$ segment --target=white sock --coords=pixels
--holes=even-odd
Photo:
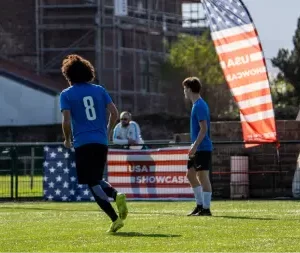
[[[212,192],[203,192],[203,208],[205,209],[209,209],[210,207]]]
[[[195,198],[197,205],[203,205],[203,197],[202,192],[203,194],[202,190],[202,186],[201,185],[194,188],[193,189]]]

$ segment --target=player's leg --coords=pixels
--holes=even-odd
[[[211,152],[203,151],[200,154],[199,161],[198,161],[201,166],[198,172],[199,177],[201,181],[203,189],[203,208],[199,214],[200,215],[202,215],[211,216],[210,205],[211,204],[212,190],[210,179],[211,159]]]
[[[88,183],[88,185],[90,190],[100,208],[109,216],[112,221],[113,222],[117,220],[118,219],[118,215],[116,213],[114,209],[109,201],[108,197],[105,193],[102,188],[97,181],[92,181]]]
[[[116,202],[116,198],[118,191],[114,188],[112,186],[112,185],[103,179],[99,182],[104,191],[107,195],[108,197],[113,198]],[[104,170],[107,170],[107,164],[105,164]],[[106,157],[103,157],[103,159],[107,160],[107,154],[106,152]]]
[[[126,195],[123,193],[119,192],[114,188],[107,182],[105,180],[101,180],[100,183],[101,186],[104,191],[107,195],[109,197],[113,198],[116,202],[119,213],[120,218],[124,220],[126,219],[128,214],[128,210],[126,200]]]
[[[101,180],[99,182],[100,185],[107,196],[113,198],[116,202],[117,208],[121,219],[124,220],[126,219],[128,214],[128,210],[126,202],[126,195],[123,193],[118,192],[113,186],[102,178],[105,167],[107,163],[107,157],[108,151],[107,146],[102,145],[98,144],[100,145],[95,144],[99,147],[97,156],[99,161],[99,166],[102,172]]]
[[[104,180],[100,180],[99,183],[104,191],[107,195],[108,197],[113,198],[116,202],[116,199],[118,192],[116,189],[111,186],[111,184]]]
[[[202,192],[202,187],[197,175],[197,173],[195,169],[194,158],[190,158],[188,162],[188,170],[186,175],[189,182],[193,190],[196,202],[196,207],[187,215],[189,216],[197,214],[200,210],[201,211],[203,203]]]
[[[100,185],[96,182],[92,183],[92,182],[88,184],[89,188],[95,199],[100,208],[109,216],[112,221],[112,222],[108,231],[106,232],[115,232],[124,226],[124,224],[121,218],[120,219],[109,201],[108,197],[105,193]]]
[[[94,152],[94,157],[95,161],[94,162],[95,166],[93,171],[95,172],[93,179],[96,179],[97,181],[98,186],[95,187],[101,188],[102,192],[102,196],[104,193],[107,197],[107,200],[110,206],[110,207],[107,206],[108,210],[110,210],[110,214],[107,215],[111,216],[110,215],[113,211],[115,215],[117,215],[114,209],[108,199],[108,197],[114,197],[117,199],[118,194],[116,190],[109,184],[105,181],[103,181],[103,175],[107,160],[108,147],[105,145],[98,144],[94,144],[93,150]],[[109,230],[106,232],[115,232],[119,229],[124,226],[124,224],[121,218],[121,216],[119,213],[120,219],[118,216],[116,220],[111,220],[113,221],[111,225]],[[100,192],[99,190],[99,194],[100,196]],[[96,192],[93,193],[97,194]]]
[[[100,208],[109,216],[112,221],[112,224],[108,232],[115,232],[119,229],[124,226],[123,221],[119,218],[114,209],[109,201],[108,197],[98,182],[102,179],[104,166],[101,170],[101,164],[105,164],[102,158],[104,157],[102,153],[102,157],[98,154],[105,152],[105,146],[96,144],[88,144],[75,149],[75,155],[78,180],[78,183],[83,184],[87,184],[91,192]]]
[[[199,214],[200,215],[211,215],[210,206],[211,202],[212,192],[211,184],[209,176],[209,170],[201,170],[203,171],[199,171],[200,179],[202,183],[203,191],[203,208]]]

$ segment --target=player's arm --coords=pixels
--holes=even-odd
[[[113,129],[118,118],[118,110],[112,100],[110,96],[107,92],[103,87],[99,88],[102,90],[103,97],[106,105],[106,107],[109,112],[109,118],[107,128],[107,133],[108,139],[110,139],[111,133]]]
[[[62,129],[64,137],[67,142],[71,142],[71,115],[70,110],[63,110],[62,113]]]
[[[200,130],[196,139],[193,145],[196,148],[200,145],[204,138],[207,132],[207,122],[206,120],[202,120],[200,121],[199,122]]]
[[[60,94],[60,106],[62,114],[62,128],[63,134],[65,139],[64,144],[67,148],[70,148],[71,146],[71,114],[70,109],[71,109],[68,97],[65,91]]]
[[[200,145],[204,138],[206,134],[208,129],[207,122],[207,117],[205,111],[202,107],[198,105],[195,109],[196,109],[196,113],[197,121],[199,122],[200,130],[196,139],[193,145],[196,148]]]
[[[108,135],[109,137],[114,127],[116,122],[117,122],[118,116],[118,110],[113,102],[112,102],[107,105],[107,108],[110,114],[109,117],[107,129],[108,133]]]
[[[189,156],[194,156],[198,146],[200,145],[204,138],[207,132],[208,127],[207,126],[207,122],[205,112],[201,107],[198,106],[195,108],[196,112],[197,121],[199,122],[200,130],[196,139],[192,145],[191,148],[189,152]]]

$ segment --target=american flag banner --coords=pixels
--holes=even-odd
[[[44,146],[44,161],[43,165],[44,169],[43,185],[44,193],[44,200],[63,201],[94,201],[94,198],[88,189],[87,185],[81,185],[77,183],[76,167],[74,155],[74,149],[67,149],[62,146]]]
[[[168,148],[141,150],[110,149],[108,155],[108,182],[120,192],[126,193],[128,199],[190,199],[194,196],[186,177],[188,153],[189,147]],[[70,150],[60,146],[46,146],[44,149],[44,175],[43,179],[44,195],[44,200],[61,201],[95,201],[86,185],[81,185],[77,183],[76,166],[74,159],[74,149]]]
[[[190,199],[194,196],[189,183],[186,177],[188,153],[189,147],[175,147],[173,148],[168,148],[141,150],[110,150],[108,156],[108,182],[118,190],[125,193],[129,199]]]
[[[211,34],[220,62],[225,77],[235,101],[240,109],[240,116],[243,132],[243,137],[245,142],[277,142],[275,119],[268,75],[262,48],[257,31],[255,27],[252,19],[244,3],[240,0],[204,0],[202,1],[210,26]],[[246,147],[255,146],[259,144],[247,144]]]

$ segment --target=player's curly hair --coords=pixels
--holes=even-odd
[[[61,70],[63,75],[66,79],[71,85],[78,83],[82,83],[91,82],[95,79],[95,70],[93,66],[89,61],[78,55],[74,54],[70,55],[68,55],[63,61]]]
[[[182,86],[188,88],[190,88],[193,93],[200,93],[201,89],[202,89],[202,85],[200,80],[198,79],[200,78],[194,77],[190,77],[186,78],[182,83]]]

